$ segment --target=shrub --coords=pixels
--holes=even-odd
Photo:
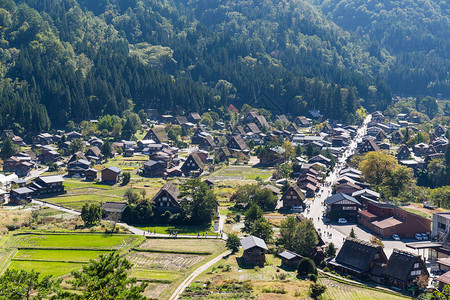
[[[282,287],[266,287],[262,289],[263,293],[268,293],[283,294],[287,294],[287,291]]]
[[[260,267],[259,266],[255,266],[254,269],[257,273],[260,269]]]
[[[238,251],[240,244],[240,240],[238,236],[236,234],[232,233],[230,235],[229,233],[226,243],[226,247],[232,251],[233,253]]]
[[[308,275],[310,280],[314,282],[317,282],[318,276],[315,274],[310,274]]]
[[[309,258],[303,258],[300,262],[298,266],[298,275],[303,276],[305,276],[309,274],[317,274],[317,269],[314,262]]]
[[[322,284],[318,283],[312,283],[310,287],[310,293],[311,297],[315,299],[317,298],[326,291],[326,286]]]

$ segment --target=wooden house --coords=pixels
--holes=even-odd
[[[85,173],[88,168],[89,170],[90,164],[90,162],[86,160],[82,159],[78,159],[80,160],[73,161],[69,163],[67,169],[69,178],[70,177],[76,176],[85,177]]]
[[[387,258],[383,250],[382,246],[359,240],[348,237],[345,241],[338,254],[335,258],[328,262],[329,267],[343,274],[348,274],[360,279],[371,279],[375,281],[380,282],[382,278],[383,269],[383,265],[387,263]]]
[[[283,204],[283,208],[291,209],[294,207],[300,207],[305,208],[305,196],[298,185],[294,182],[286,191],[281,198],[281,200]]]
[[[90,168],[85,171],[85,180],[88,181],[93,181],[97,179],[98,171],[98,170],[91,168]]]
[[[303,257],[300,255],[294,252],[287,250],[277,255],[281,257],[281,266],[291,269],[297,269],[298,266],[300,261]]]
[[[180,191],[174,186],[170,181],[166,183],[154,197],[152,200],[153,201],[158,212],[162,214],[166,211],[170,211],[172,213],[178,213],[182,211],[181,202],[181,198],[179,198]]]
[[[262,266],[265,262],[265,255],[268,251],[267,245],[264,240],[257,237],[251,235],[251,236],[241,239],[241,244],[244,251],[242,258],[243,262],[248,265],[258,265]]]
[[[95,163],[99,163],[102,161],[103,157],[103,156],[99,147],[95,146],[92,147],[87,150],[89,151],[86,151],[85,156],[86,157],[88,161],[95,161]]]
[[[402,160],[409,159],[411,155],[411,152],[407,146],[408,145],[402,144],[398,149],[396,153],[396,156],[398,160]]]
[[[143,176],[150,177],[162,177],[166,171],[167,167],[167,162],[162,161],[158,161],[150,160],[143,164],[142,173]]]
[[[299,116],[295,118],[294,122],[297,126],[302,127],[307,127],[311,126],[310,122],[309,121],[306,117],[302,116]]]
[[[169,139],[165,130],[163,127],[152,127],[147,133],[144,138],[144,140],[151,140],[155,141],[155,143],[159,144],[166,143],[170,140]]]
[[[120,168],[116,167],[112,166],[114,167],[109,167],[102,170],[101,171],[102,182],[104,183],[111,184],[115,184],[121,181],[121,174],[122,170]]]
[[[201,117],[198,113],[194,112],[195,113],[190,113],[187,117],[188,121],[195,124],[199,123],[201,119]]]
[[[32,189],[34,189],[34,194],[37,195],[53,194],[60,193],[64,193],[64,186],[63,184],[64,180],[61,176],[55,175],[51,175],[49,176],[41,176],[35,179],[33,183],[29,186]]]
[[[359,151],[361,154],[373,151],[380,151],[380,149],[378,145],[375,142],[373,138],[367,138],[363,143],[359,150]]]
[[[191,153],[181,167],[181,171],[186,175],[190,175],[196,173],[199,175],[204,171],[205,166],[202,160],[197,152],[193,152],[195,153]]]
[[[215,152],[215,162],[217,163],[224,162],[228,162],[230,157],[232,156],[230,151],[227,146],[218,148]]]
[[[32,195],[34,194],[34,190],[31,189],[27,187],[20,187],[22,188],[13,189],[10,191],[9,202],[13,204],[19,205],[22,200],[24,200],[28,202],[31,202]]]
[[[397,287],[403,289],[405,289],[413,284],[414,280],[420,276],[423,275],[429,276],[426,266],[420,255],[418,255],[408,252],[396,249],[394,249],[392,254],[389,259],[384,269],[383,275],[384,279],[384,284]]]
[[[118,214],[119,216],[119,220],[127,205],[128,204],[121,202],[107,202],[102,205],[103,216],[108,219],[112,214]]]
[[[233,135],[229,140],[227,144],[227,147],[232,150],[242,151],[249,150],[249,149],[247,145],[240,135]]]
[[[361,205],[356,199],[351,196],[342,193],[338,193],[328,197],[325,201],[327,208],[327,213],[331,219],[336,220],[339,218],[345,218],[349,220],[356,220],[358,215],[358,211]]]

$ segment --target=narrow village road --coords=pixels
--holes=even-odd
[[[38,200],[33,199],[31,203],[34,203],[39,205],[43,207],[47,207],[51,208],[67,213],[79,216],[82,214],[78,211],[71,209],[63,207],[49,203],[44,201]]]
[[[340,248],[345,240],[346,236],[340,232],[333,228],[333,226],[328,226],[324,224],[325,201],[332,193],[332,187],[335,180],[339,177],[339,173],[345,165],[346,159],[356,151],[357,143],[365,134],[367,129],[367,125],[371,119],[371,115],[368,115],[364,121],[363,125],[359,128],[355,137],[350,143],[347,150],[339,158],[333,170],[327,178],[314,199],[310,203],[310,209],[304,215],[308,218],[312,218],[315,227],[321,236],[325,243],[333,242],[336,247]]]
[[[27,181],[35,178],[38,177],[44,173],[48,171],[48,167],[46,167],[42,169],[34,170],[30,171],[30,172],[29,176],[28,176],[23,179],[27,180]]]
[[[185,289],[187,287],[192,283],[195,278],[212,266],[226,256],[232,253],[230,252],[232,251],[226,251],[210,261],[201,266],[191,273],[178,287],[173,294],[169,299],[170,300],[174,300],[178,299]]]

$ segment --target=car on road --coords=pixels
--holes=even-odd
[[[400,241],[400,237],[396,234],[393,234],[392,237],[394,240],[399,241]]]
[[[338,221],[338,223],[343,224],[347,223],[347,220],[344,218],[339,218]]]
[[[422,239],[422,234],[418,233],[417,234],[416,232],[415,237],[417,240],[422,240],[423,238]]]
[[[428,240],[428,235],[424,233],[422,233],[421,236],[422,236],[422,240]]]

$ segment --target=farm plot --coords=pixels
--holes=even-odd
[[[100,249],[121,249],[130,246],[140,238],[136,236],[126,235],[87,234],[74,234],[60,235],[57,234],[53,235],[28,235],[20,236],[13,247],[22,248],[77,248]]]
[[[173,271],[165,270],[157,269],[159,270],[143,269],[133,268],[130,273],[130,276],[137,278],[139,280],[145,280],[158,282],[165,283],[169,283],[174,281],[178,279],[180,275],[181,274],[177,271]]]
[[[184,225],[164,225],[160,226],[156,225],[150,226],[134,226],[140,229],[146,231],[154,232],[162,234],[169,234],[172,232],[177,231],[179,235],[198,235],[202,236],[204,232],[206,235],[215,236],[218,234],[212,231],[213,230],[212,226],[208,227],[206,226]]]
[[[394,300],[401,300],[410,299],[410,298],[399,295],[390,294],[379,291],[357,287],[345,284],[326,278],[321,278],[320,281],[328,287],[324,295],[322,295],[322,299],[329,300],[383,300],[387,299]]]
[[[19,250],[12,260],[44,261],[67,262],[87,262],[92,259],[97,259],[100,254],[108,255],[112,251],[102,251],[94,250],[96,251],[74,250],[50,250],[22,249],[24,250]]]
[[[208,252],[212,253],[217,252],[224,251],[225,247],[224,246],[225,243],[221,240],[193,239],[182,239],[178,238],[177,240],[169,239],[149,239],[138,248],[145,249],[149,249],[159,251],[199,252],[200,253]]]
[[[180,271],[185,270],[191,267],[205,259],[205,256],[199,255],[172,254],[168,253],[162,253],[140,252],[132,252],[127,258],[134,266],[135,268],[142,269],[153,269],[174,270],[178,270]]]
[[[254,180],[258,177],[262,179],[262,180],[266,180],[272,175],[272,171],[268,169],[261,169],[249,166],[244,165],[244,166],[239,165],[237,166],[232,165],[213,174],[212,178],[216,180]]]
[[[12,261],[10,265],[9,264],[9,269],[18,269],[18,270],[22,269],[28,271],[34,270],[39,272],[42,276],[51,275],[57,277],[70,273],[71,271],[81,269],[82,263],[75,263],[53,262],[27,261]]]
[[[168,290],[170,286],[169,284],[151,283],[147,286],[147,287],[143,295],[151,299],[161,299],[168,298],[170,294],[169,294],[167,290]]]

